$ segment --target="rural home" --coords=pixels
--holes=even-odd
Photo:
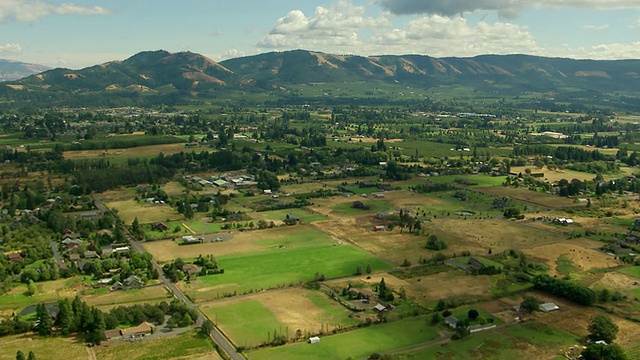
[[[387,310],[386,306],[379,303],[374,307],[374,311],[375,310],[379,312],[383,312]]]
[[[154,324],[148,322],[144,322],[137,326],[125,329],[121,329],[120,332],[123,340],[132,340],[138,338],[143,338],[147,335],[153,334],[155,328]]]
[[[379,232],[387,230],[385,229],[387,228],[383,225],[376,225],[378,226],[374,226],[374,231]]]
[[[185,264],[182,269],[184,272],[190,276],[196,276],[201,273],[201,268],[197,265],[193,264]]]
[[[112,291],[124,290],[126,289],[123,283],[117,281],[115,282],[114,282],[110,289]]]
[[[320,338],[316,336],[317,337],[311,337],[308,339],[308,343],[311,344],[315,344],[320,342]]]
[[[8,252],[4,253],[5,258],[10,261],[13,262],[20,263],[24,261],[24,259],[19,251],[11,251],[13,252]]]
[[[169,226],[165,223],[163,222],[159,222],[153,225],[153,229],[159,231],[165,231],[169,230]]]
[[[468,262],[467,269],[468,271],[472,272],[475,270],[480,270],[485,268],[485,265],[473,257],[471,257]]]
[[[122,281],[127,288],[140,288],[144,286],[144,284],[140,278],[134,275],[132,275]]]
[[[455,317],[450,315],[445,318],[445,324],[454,329],[455,329],[458,327],[459,321],[460,320]]]
[[[546,303],[540,304],[539,309],[540,311],[545,312],[549,312],[561,309],[559,307],[559,306],[554,303],[550,302],[548,303]]]

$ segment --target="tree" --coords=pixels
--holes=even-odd
[[[479,313],[478,311],[474,309],[470,309],[467,314],[469,319],[471,320],[475,320],[479,317]]]
[[[208,319],[204,321],[201,326],[200,329],[201,334],[205,336],[209,336],[209,335],[214,328],[214,323],[209,320]]]
[[[43,303],[36,305],[36,327],[35,325],[36,330],[40,336],[47,336],[52,334],[52,320],[48,310],[45,305]]]
[[[20,350],[18,350],[16,354],[16,360],[26,360],[24,353]]]
[[[426,244],[426,248],[431,250],[435,250],[436,251],[446,249],[448,246],[446,242],[442,239],[440,239],[435,235],[431,234],[433,235],[430,235]]]
[[[362,267],[361,265],[358,265],[356,271],[356,275],[361,275],[363,274]]]
[[[538,310],[540,305],[538,300],[535,297],[531,296],[525,296],[520,306],[521,310],[526,312],[530,314],[531,313]]]
[[[602,340],[608,343],[612,343],[615,339],[617,335],[618,330],[618,326],[609,318],[604,315],[596,315],[591,321],[588,327],[588,331],[590,332],[589,338],[593,341],[597,341]]]
[[[36,358],[35,354],[31,351],[29,351],[28,355],[27,360],[36,360]]]
[[[32,281],[34,280],[29,280],[28,287],[27,287],[29,295],[32,296],[36,294],[38,289],[36,284]]]
[[[368,264],[366,268],[366,272],[367,274],[371,274],[372,270],[372,268],[370,264]]]
[[[624,351],[619,345],[615,344],[603,345],[605,344],[591,344],[581,352],[581,354],[584,360],[627,360],[628,358],[624,352]]]

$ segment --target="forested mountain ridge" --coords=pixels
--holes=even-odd
[[[145,104],[168,104],[186,100],[219,98],[230,92],[253,93],[273,92],[286,97],[292,86],[323,83],[364,83],[408,86],[425,90],[444,85],[472,87],[475,91],[515,95],[530,93],[560,93],[572,96],[587,97],[613,93],[637,95],[640,91],[640,60],[620,60],[604,61],[551,58],[523,55],[486,55],[469,58],[437,58],[421,55],[387,55],[366,57],[351,55],[337,55],[301,50],[268,53],[226,60],[218,63],[204,56],[190,52],[172,53],[161,50],[139,53],[123,61],[114,61],[78,70],[54,69],[17,81],[0,84],[0,102],[57,104],[69,106],[82,105],[99,100],[102,105]]]

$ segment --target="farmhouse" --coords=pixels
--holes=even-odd
[[[383,225],[376,225],[378,226],[374,226],[374,231],[379,232],[381,231],[385,231],[386,229],[387,228]]]
[[[89,220],[93,221],[97,221],[99,219],[100,215],[95,211],[87,211],[89,212],[85,212],[79,213],[75,215],[77,218]]]
[[[87,259],[95,259],[100,258],[96,251],[92,251],[88,250],[84,252],[83,257]]]
[[[123,329],[120,330],[121,335],[123,340],[140,338],[144,338],[144,336],[152,334],[155,328],[154,324],[148,322],[144,322],[139,325],[135,327]]]
[[[202,238],[196,238],[193,236],[189,235],[187,236],[183,236],[183,245],[198,244],[203,242]]]
[[[158,222],[153,225],[153,229],[159,231],[165,231],[169,230],[169,226],[166,223],[162,222]]]
[[[184,272],[190,276],[196,276],[201,272],[201,268],[197,265],[193,264],[185,264],[182,269]]]
[[[320,342],[320,338],[316,336],[317,337],[311,337],[308,339],[308,343],[311,344],[319,343]]]
[[[383,312],[387,310],[387,307],[386,306],[379,303],[374,307],[374,311],[375,310],[379,312]]]
[[[134,289],[143,287],[144,284],[140,278],[134,275],[131,275],[123,281],[127,288],[132,288]]]
[[[549,312],[561,309],[559,307],[559,306],[554,303],[550,302],[548,303],[546,303],[540,304],[539,309],[540,311],[545,312]]]
[[[458,327],[459,321],[460,320],[455,317],[450,315],[445,318],[445,324],[454,329],[455,329]]]
[[[12,262],[20,263],[24,261],[19,251],[15,251],[11,252],[3,253],[7,260],[8,260]]]
[[[468,262],[467,270],[471,272],[472,272],[475,270],[480,270],[485,268],[485,265],[473,257],[471,257]]]
[[[213,185],[217,186],[218,187],[226,187],[228,186],[228,182],[222,179],[218,179],[218,180],[213,181]]]

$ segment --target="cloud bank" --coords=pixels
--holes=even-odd
[[[64,3],[60,4],[41,0],[0,0],[0,22],[11,20],[15,20],[21,22],[34,22],[50,15],[69,15],[73,14],[90,15],[104,15],[110,13],[110,11],[100,6],[88,7],[71,3]]]

